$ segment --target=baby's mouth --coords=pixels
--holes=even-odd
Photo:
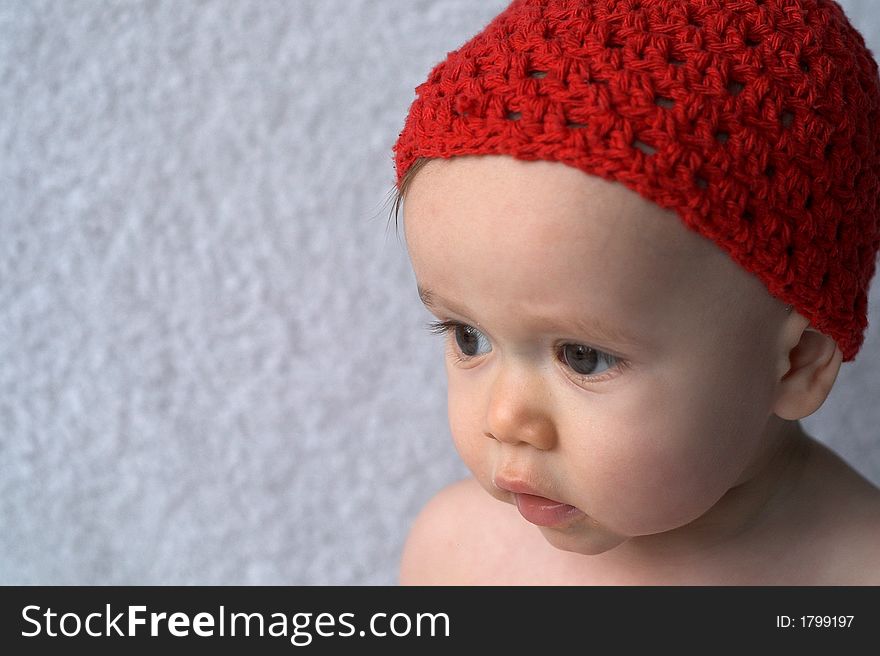
[[[567,525],[580,518],[586,514],[574,506],[536,495],[521,493],[514,493],[516,506],[522,516],[529,522],[539,526],[557,528]]]

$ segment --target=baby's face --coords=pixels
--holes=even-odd
[[[558,163],[521,161],[506,157],[467,157],[432,161],[416,176],[405,200],[405,236],[415,275],[429,310],[445,324],[450,428],[461,457],[491,496],[516,505],[559,548],[589,554],[601,553],[630,537],[670,531],[703,515],[732,487],[742,481],[750,465],[762,456],[762,434],[772,413],[778,374],[782,305],[713,243],[687,229],[674,213],[665,211],[629,190]]]

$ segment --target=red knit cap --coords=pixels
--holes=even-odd
[[[468,154],[504,154],[525,160],[554,160],[623,184],[664,208],[675,210],[686,225],[724,249],[737,263],[758,277],[775,297],[797,309],[817,329],[835,339],[846,361],[853,360],[862,343],[867,322],[867,293],[880,243],[880,81],[872,55],[837,3],[824,0],[516,0],[480,33],[437,65],[420,87],[394,150],[398,185],[416,158],[443,158]]]

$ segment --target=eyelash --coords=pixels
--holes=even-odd
[[[615,363],[611,368],[601,374],[591,376],[571,371],[571,375],[585,382],[601,382],[613,375],[616,369],[625,369],[629,364],[623,359],[615,355],[596,349],[592,349]],[[448,336],[458,328],[463,327],[469,327],[469,325],[461,322],[449,320],[443,321],[432,321],[427,324],[427,328],[432,334],[440,336]],[[476,356],[463,356],[459,351],[457,345],[453,344],[451,350],[457,362],[460,363],[466,362]],[[561,363],[566,364],[564,359],[560,358]],[[559,358],[558,352],[556,357]],[[572,367],[568,367],[570,371]]]

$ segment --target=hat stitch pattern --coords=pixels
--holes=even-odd
[[[880,82],[876,61],[837,3],[827,0],[515,0],[480,32],[434,67],[420,86],[393,151],[398,184],[415,159],[501,153],[525,160],[558,161],[624,185],[666,209],[675,210],[686,225],[724,249],[734,261],[758,277],[775,297],[797,309],[814,327],[837,341],[846,362],[855,358],[867,328],[867,294],[880,246]]]

